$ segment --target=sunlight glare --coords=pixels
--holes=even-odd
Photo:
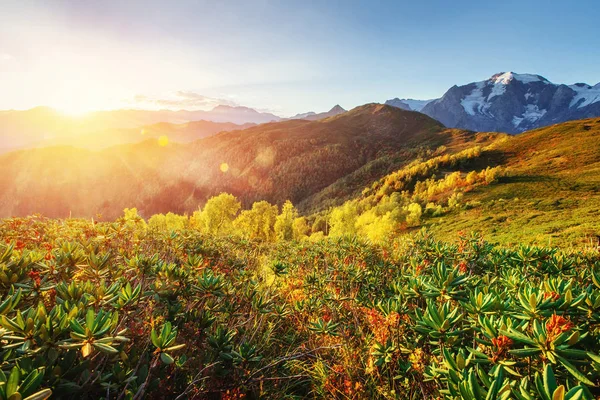
[[[56,111],[65,116],[77,118],[86,116],[88,114],[92,111],[91,109],[83,106],[79,106],[76,104],[69,104],[65,105],[56,107]]]
[[[168,137],[165,135],[158,137],[158,142],[159,146],[164,147],[168,145],[169,141]]]
[[[225,173],[228,172],[229,168],[229,165],[225,162],[221,164],[220,167],[221,172]]]

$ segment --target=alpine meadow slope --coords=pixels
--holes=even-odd
[[[495,135],[491,144],[480,146],[472,142],[472,147],[460,153],[440,151],[422,158],[366,187],[361,196],[354,201],[358,222],[363,215],[373,214],[382,219],[389,208],[388,203],[394,201],[400,205],[419,204],[419,221],[411,227],[403,227],[404,231],[425,227],[436,236],[447,240],[456,239],[458,231],[482,233],[489,240],[506,244],[522,243],[543,245],[582,246],[596,245],[599,233],[597,221],[600,216],[600,118],[567,122],[515,135]],[[394,195],[402,194],[393,200]]]

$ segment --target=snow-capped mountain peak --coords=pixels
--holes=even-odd
[[[517,133],[543,126],[566,121],[600,116],[600,82],[593,87],[583,82],[571,85],[555,84],[542,76],[535,74],[508,72],[502,72],[493,75],[488,79],[459,86],[454,85],[439,99],[423,101],[396,98],[386,101],[386,104],[408,110],[419,111],[441,122],[448,127],[467,129],[477,131],[498,131],[512,133]]]
[[[555,84],[540,75],[532,74],[521,74],[513,72],[503,72],[494,75],[486,80],[450,88],[442,98],[431,102],[423,108],[422,112],[438,120],[447,126],[478,131],[500,131],[514,133],[565,121],[600,116],[600,84],[593,86],[582,83],[571,85]]]
[[[489,80],[496,84],[508,84],[514,80],[518,81],[522,83],[529,83],[540,82],[546,84],[550,83],[547,79],[539,75],[529,74],[519,74],[512,72],[506,72],[493,75]]]

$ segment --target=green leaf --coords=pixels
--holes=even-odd
[[[557,388],[557,384],[555,376],[551,367],[549,364],[546,364],[543,373],[544,390],[548,396],[549,397],[553,396],[553,394]]]
[[[155,347],[160,349],[161,345],[161,343],[159,340],[159,339],[158,335],[154,329],[152,329],[151,332],[151,340],[153,344]]]
[[[0,325],[1,325],[6,329],[16,332],[20,332],[21,331],[21,327],[10,319],[4,316],[0,316]]]
[[[17,392],[18,385],[20,380],[20,372],[19,368],[15,366],[11,371],[6,386],[6,396],[9,397],[16,392]]]
[[[531,348],[524,348],[522,349],[515,349],[509,350],[509,353],[514,355],[518,357],[529,357],[534,356],[541,353],[541,349]]]
[[[478,400],[481,399],[481,392],[482,390],[476,379],[475,373],[472,369],[469,375],[469,379],[468,381],[470,390],[474,396],[474,398]]]
[[[578,400],[584,397],[584,388],[581,386],[577,386],[570,389],[565,396],[565,400]]]
[[[26,396],[30,394],[39,387],[43,379],[44,373],[43,375],[43,370],[35,370],[30,372],[27,376],[21,383],[19,388],[19,392],[24,396]]]
[[[178,345],[172,346],[165,349],[163,350],[168,352],[172,351],[175,351],[180,349],[186,346],[184,345],[186,344],[180,344]]]
[[[532,346],[536,346],[536,342],[524,334],[513,329],[511,329],[508,331],[501,330],[500,333],[516,341],[525,343]]]
[[[118,350],[111,346],[106,344],[102,343],[95,342],[93,345],[94,347],[102,352],[109,354],[114,354],[118,353]]]
[[[93,310],[90,307],[87,312],[85,317],[85,321],[87,328],[93,331],[94,324],[96,317],[95,319],[95,314]],[[100,312],[99,315],[97,316],[100,316]]]
[[[591,358],[594,362],[599,363],[600,363],[600,356],[593,353],[588,352],[587,354],[589,358]]]
[[[167,364],[168,365],[172,364],[174,361],[173,357],[166,353],[161,353],[160,357],[163,363]]]
[[[575,378],[589,386],[597,386],[592,382],[583,374],[578,370],[568,361],[562,357],[561,356],[557,356],[558,359],[561,363]]]
[[[49,398],[52,394],[52,390],[47,388],[40,391],[24,399],[25,400],[45,400]]]
[[[495,400],[497,397],[500,390],[501,389],[504,378],[503,369],[501,366],[498,373],[498,375],[496,378],[493,382],[488,391],[486,398],[486,400]]]

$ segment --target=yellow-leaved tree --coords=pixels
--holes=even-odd
[[[358,206],[355,202],[349,201],[340,206],[335,208],[330,212],[329,221],[330,230],[329,235],[332,237],[355,236],[357,232],[355,224],[358,216]]]
[[[222,193],[217,196],[212,197],[208,200],[203,209],[195,212],[192,216],[190,222],[192,227],[214,235],[227,235],[233,233],[233,222],[237,214],[241,207],[240,203],[235,196],[227,193]]]
[[[244,237],[254,239],[260,239],[268,241],[271,241],[275,239],[275,232],[274,228],[276,219],[278,214],[278,207],[266,201],[260,201],[253,204],[251,209],[242,211],[238,217],[234,220],[234,227],[237,233]]]
[[[277,240],[284,240],[288,241],[294,239],[294,222],[298,215],[298,211],[289,200],[284,203],[282,207],[281,213],[277,216],[274,227]]]

